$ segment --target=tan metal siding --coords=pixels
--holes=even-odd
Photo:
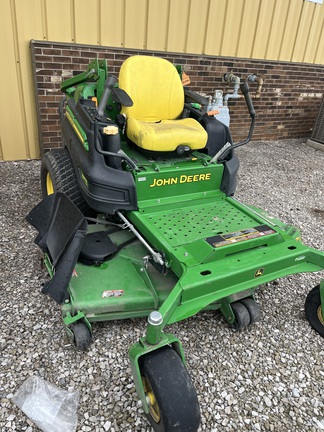
[[[34,158],[38,156],[37,120],[35,114],[36,109],[35,104],[34,88],[32,78],[32,69],[31,58],[29,48],[29,36],[31,33],[36,34],[38,38],[45,37],[46,26],[42,18],[44,2],[37,0],[30,0],[27,2],[23,0],[16,0],[17,35],[17,39],[19,66],[17,69],[18,75],[18,85],[20,100],[20,106],[24,132],[25,149],[27,158]]]
[[[45,0],[44,8],[45,10],[45,17],[42,19],[46,20],[46,25],[47,29],[46,40],[65,42],[70,42],[74,40],[74,23],[73,2],[70,0]]]
[[[321,64],[323,64],[324,60],[324,23],[323,21],[318,44],[315,55],[314,62],[314,63]]]
[[[227,6],[226,10],[225,21],[226,25],[224,26],[222,38],[221,55],[234,57],[236,55],[242,21],[245,0],[227,0]]]
[[[11,160],[37,157],[39,153],[35,106],[29,43],[31,39],[142,49],[217,56],[249,58],[316,63],[324,64],[324,6],[303,0],[120,0],[15,0],[0,0],[0,42],[1,54],[6,66],[1,69],[2,95],[0,102],[1,115],[0,120],[0,159]]]
[[[256,58],[263,59],[265,58],[266,50],[268,43],[270,33],[271,29],[272,20],[276,4],[276,0],[267,0],[267,2],[261,1],[259,8],[255,34],[254,35],[253,46],[251,54],[251,57]]]
[[[74,15],[73,20],[75,28],[75,35],[74,42],[81,44],[90,44],[95,45],[100,44],[99,35],[100,31],[99,28],[100,24],[99,15],[99,8],[100,0],[91,0],[91,2],[88,0],[74,0],[73,2],[74,6],[72,10]]]
[[[286,21],[289,10],[290,4],[289,0],[277,0],[274,11],[273,10],[271,30],[268,38],[266,50],[265,54],[266,58],[273,59],[279,59],[284,34],[286,30]]]
[[[214,1],[210,1],[209,13],[207,17],[206,34],[205,42],[205,46],[202,52],[206,54],[215,55],[221,55],[222,49],[222,45],[224,30],[226,26],[225,20],[227,7],[227,0],[220,0],[216,2]]]
[[[170,6],[168,28],[167,51],[184,53],[185,51],[186,41],[188,29],[188,25],[189,7],[190,3],[186,0],[170,0]]]
[[[309,35],[305,49],[303,60],[303,62],[311,63],[313,62],[317,63],[316,58],[317,53],[319,45],[319,41],[321,41],[321,35],[323,27],[324,17],[324,7],[320,8],[314,8],[314,11],[310,28]]]
[[[4,160],[10,160],[32,158],[38,157],[38,138],[36,114],[31,62],[29,50],[29,35],[33,32],[40,40],[43,36],[40,0],[29,0],[28,3],[22,0],[2,1],[1,8],[3,12],[0,19],[1,33],[0,41],[1,55],[5,62],[6,67],[2,68],[1,75],[2,88],[0,102],[0,123],[2,148],[1,152]]]
[[[206,33],[206,24],[208,19],[209,7],[209,1],[191,0],[190,4],[187,35],[185,49],[186,53],[202,54],[204,50],[205,45]]]
[[[125,7],[125,12],[124,16],[125,22],[124,26],[125,30],[125,47],[131,48],[144,49],[146,48],[147,19],[147,0],[126,0]]]
[[[122,47],[124,46],[124,27],[125,5],[125,1],[123,0],[115,1],[117,0],[106,0],[101,2],[100,7],[100,38],[101,44],[105,46]],[[113,19],[110,18],[113,16]]]
[[[289,7],[288,12],[285,23],[285,30],[283,34],[281,48],[279,54],[279,59],[290,61],[291,59],[294,46],[296,40],[296,36],[303,2],[296,2],[293,0],[289,0]]]
[[[315,9],[312,4],[313,3],[308,2],[304,2],[302,6],[302,10],[300,15],[296,37],[294,46],[291,58],[292,61],[303,61],[304,55],[306,48],[309,36],[310,31],[312,27],[313,16]]]
[[[148,2],[147,39],[147,50],[165,51],[167,50],[168,32],[168,22],[170,7],[169,1],[157,1],[156,3]]]
[[[244,4],[244,8],[242,12],[241,27],[239,36],[238,36],[236,57],[251,57],[254,44],[255,33],[258,20],[260,4],[261,0],[245,0]]]

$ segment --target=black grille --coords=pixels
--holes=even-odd
[[[324,98],[323,96],[320,107],[315,124],[312,133],[311,139],[320,143],[324,144]]]

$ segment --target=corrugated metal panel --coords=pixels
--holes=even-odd
[[[170,0],[170,7],[168,29],[167,47],[167,51],[175,52],[179,52],[181,53],[185,52],[186,43],[188,28],[189,12],[189,8],[190,2],[186,0]]]
[[[271,29],[270,30],[265,54],[265,58],[272,59],[279,59],[280,55],[280,50],[284,34],[286,30],[285,25],[290,6],[289,1],[285,0],[277,0],[273,12]]]
[[[99,36],[100,32],[99,6],[100,2],[99,0],[91,0],[91,2],[88,0],[74,0],[74,5],[73,12],[74,16],[73,20],[75,29],[75,33],[74,42],[81,44],[91,44],[95,45],[100,44]],[[112,20],[112,16],[108,17],[109,22]]]
[[[2,146],[1,133],[0,136],[0,160],[3,160],[4,159],[2,151]]]
[[[24,135],[20,104],[20,97],[17,85],[17,71],[16,67],[17,63],[16,59],[14,41],[12,37],[12,26],[10,2],[6,2],[1,5],[0,23],[1,32],[0,43],[0,50],[2,57],[6,59],[7,73],[1,75],[5,79],[6,85],[1,87],[0,110],[1,152],[4,160],[9,160],[17,158],[26,158],[26,152],[24,146]],[[14,123],[12,120],[13,113],[16,113]],[[21,142],[23,145],[16,145]]]
[[[158,1],[154,3],[150,2],[148,4],[147,45],[147,49],[150,50],[164,51],[167,49],[168,27],[168,23],[170,6],[169,1]]]
[[[20,102],[22,119],[23,123],[26,153],[28,158],[34,158],[39,156],[37,129],[37,120],[35,114],[36,110],[35,103],[34,89],[32,77],[32,65],[29,47],[30,34],[34,34],[36,38],[46,37],[47,28],[44,19],[44,3],[40,0],[30,0],[27,2],[23,0],[16,0],[17,39],[19,58],[18,85],[20,96]]]
[[[0,49],[6,65],[0,72],[1,81],[7,83],[2,89],[0,126],[1,130],[0,159],[18,159],[38,156],[36,117],[29,46],[30,39],[48,40],[77,43],[152,50],[264,59],[318,63],[324,64],[324,6],[302,0],[117,0],[45,0],[0,0]],[[10,113],[7,109],[10,102]]]
[[[55,0],[55,2],[52,0],[45,0],[45,17],[47,29],[47,40],[55,41],[68,42],[73,42],[74,36],[74,15],[72,11],[73,5],[72,0]]]
[[[324,20],[324,6],[317,5],[314,9],[312,20],[310,27],[309,35],[305,49],[303,58],[303,62],[313,63],[314,61],[316,64],[316,55],[318,50],[319,42],[322,39],[321,36]]]
[[[190,5],[189,14],[188,31],[187,35],[185,51],[188,53],[198,54],[202,54],[204,51],[206,32],[206,24],[208,16],[209,8],[209,1],[191,0]]]
[[[1,82],[6,84],[2,85],[0,103],[0,122],[3,160],[10,160],[32,158],[38,157],[37,125],[35,111],[35,102],[32,75],[32,70],[29,49],[29,42],[31,32],[39,38],[43,38],[41,13],[42,13],[41,5],[39,0],[31,0],[27,3],[22,0],[2,2],[2,11],[0,20],[1,32],[0,42],[1,54],[5,61],[6,67],[2,69]],[[30,19],[25,18],[30,15]]]
[[[242,19],[244,7],[245,0],[227,0],[227,7],[226,11],[224,32],[222,42],[221,51],[222,55],[227,56],[236,56],[238,42],[242,23]]]
[[[238,37],[236,56],[239,57],[251,57],[252,53],[254,42],[255,31],[259,14],[260,2],[263,0],[245,0],[244,7],[242,13],[241,26],[240,33]]]
[[[323,64],[324,54],[324,22],[323,22],[319,38],[318,46],[317,47],[315,56],[314,61],[314,63],[321,64]]]
[[[146,49],[147,18],[147,0],[126,0],[125,7],[125,47],[129,48]]]
[[[303,2],[304,1],[289,0],[289,12],[287,15],[285,22],[285,30],[283,34],[282,40],[281,47],[278,58],[280,60],[291,61],[292,55],[297,33]]]
[[[306,48],[309,36],[310,30],[313,25],[313,17],[315,9],[313,4],[307,1],[303,3],[303,4],[299,22],[294,46],[291,58],[292,61],[300,62],[303,61],[304,55]]]
[[[253,46],[251,54],[251,57],[261,59],[265,59],[266,50],[268,43],[269,36],[271,31],[271,26],[274,12],[275,8],[276,0],[268,0],[265,2],[261,2],[258,15],[258,19],[256,25],[256,30],[254,36]]]
[[[123,0],[115,1],[117,0],[106,0],[101,2],[100,9],[100,41],[101,45],[107,46],[122,47],[124,46],[124,27],[125,5],[125,1]],[[113,14],[113,19],[110,18]]]
[[[207,17],[206,32],[206,39],[204,53],[212,55],[221,55],[222,51],[222,45],[224,30],[226,25],[225,21],[227,6],[227,0],[220,0],[216,2],[213,0],[210,1],[209,13]]]

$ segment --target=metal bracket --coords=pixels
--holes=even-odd
[[[142,236],[136,229],[123,214],[119,211],[116,211],[117,214],[124,223],[125,224],[125,228],[127,228],[132,232],[135,234],[135,235],[141,242],[150,253],[155,263],[160,264],[158,265],[164,266],[165,262],[161,254],[155,251],[154,250],[146,241]]]

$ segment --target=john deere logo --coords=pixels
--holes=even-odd
[[[255,272],[254,277],[257,277],[255,278],[262,276],[264,274],[264,270],[265,269],[261,268],[259,269]]]
[[[202,173],[204,174],[188,175],[182,175],[179,177],[171,177],[162,179],[160,178],[154,178],[152,184],[150,184],[150,188],[163,186],[168,185],[187,183],[204,181],[208,181],[211,180],[211,173]]]

